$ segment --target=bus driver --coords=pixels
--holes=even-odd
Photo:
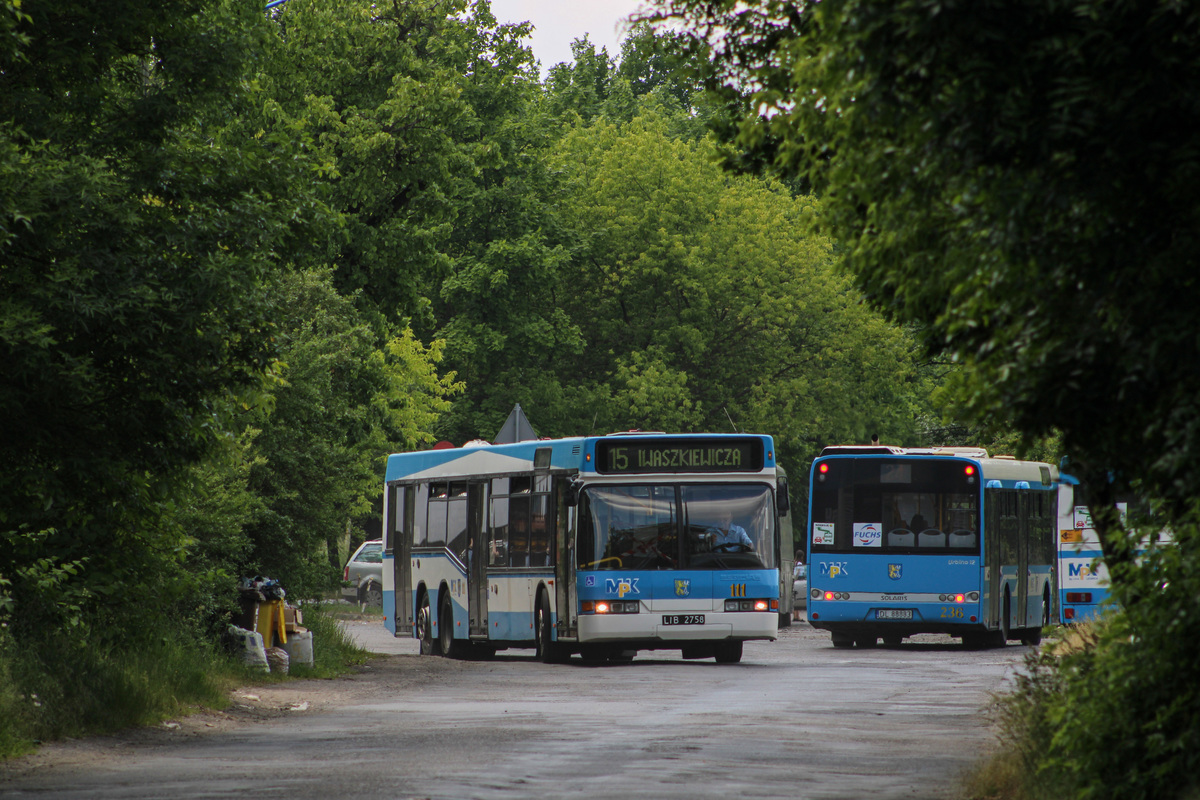
[[[716,524],[706,529],[705,533],[712,550],[716,551],[737,552],[749,552],[754,550],[753,542],[745,530],[740,526],[733,524],[731,512],[720,512]]]

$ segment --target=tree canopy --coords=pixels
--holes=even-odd
[[[1028,439],[1056,431],[1089,495],[1121,612],[1101,632],[1098,647],[1052,664],[1028,686],[1038,702],[1020,711],[1033,796],[1154,797],[1195,792],[1200,694],[1191,690],[1200,654],[1183,631],[1196,624],[1197,496],[1200,484],[1200,376],[1192,369],[1200,350],[1200,241],[1194,233],[1200,208],[1200,94],[1200,9],[1170,0],[1003,2],[964,0],[824,0],[818,3],[661,0],[657,16],[683,21],[693,53],[708,60],[708,84],[726,100],[722,128],[730,167],[794,176],[813,188],[861,290],[890,319],[914,327],[928,351],[962,365],[951,393],[979,424],[1010,423]],[[1115,507],[1116,494],[1135,488],[1158,514],[1151,526],[1122,525]],[[1174,545],[1139,556],[1143,537],[1156,537],[1165,522],[1174,534]]]

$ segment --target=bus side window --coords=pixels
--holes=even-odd
[[[489,566],[508,566],[509,510],[509,499],[505,497],[493,497],[491,507],[491,544],[489,552]]]
[[[427,520],[427,511],[429,492],[429,485],[424,483],[417,486],[416,496],[413,509],[414,517],[412,532],[414,546],[423,546],[426,542]]]
[[[530,496],[510,497],[509,556],[509,565],[515,567],[523,567],[529,565],[529,514]]]
[[[530,566],[546,566],[551,563],[550,554],[549,495],[543,493],[533,496],[530,523]]]

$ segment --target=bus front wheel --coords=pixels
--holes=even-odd
[[[544,663],[561,663],[569,659],[569,653],[560,645],[553,641],[552,634],[551,614],[549,610],[549,601],[545,592],[540,592],[538,598],[535,614],[535,639],[536,657]]]

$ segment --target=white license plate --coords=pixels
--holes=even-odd
[[[701,625],[705,624],[705,615],[701,614],[678,614],[674,615],[663,615],[662,620],[662,625]]]
[[[876,619],[902,620],[911,620],[913,617],[913,609],[877,609],[876,615]]]

